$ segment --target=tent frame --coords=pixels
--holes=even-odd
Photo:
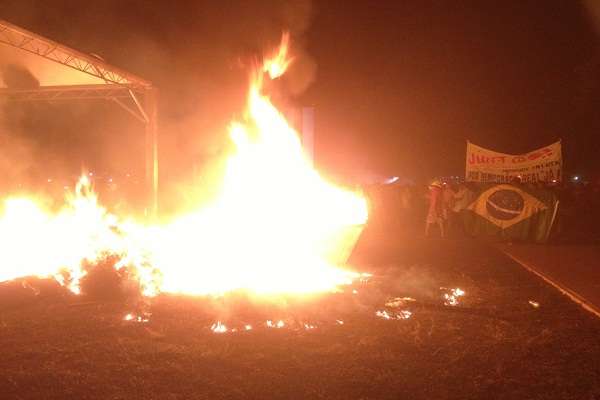
[[[113,66],[95,56],[84,53],[26,30],[0,19],[0,43],[35,55],[103,80],[104,84],[76,85],[42,86],[32,89],[20,89],[0,88],[0,99],[13,102],[30,102],[43,101],[47,102],[77,100],[105,99],[113,102],[144,124],[145,130],[145,167],[146,185],[150,196],[147,211],[154,217],[158,211],[158,148],[157,119],[158,91],[151,82]]]

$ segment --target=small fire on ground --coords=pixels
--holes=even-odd
[[[444,304],[448,306],[456,306],[460,303],[460,298],[465,295],[465,293],[462,289],[458,288],[447,289],[443,287],[439,289],[446,291],[443,295],[444,300]]]

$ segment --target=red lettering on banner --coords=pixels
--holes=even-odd
[[[489,162],[489,157],[483,155],[479,155],[474,153],[471,153],[471,156],[469,160],[469,164],[485,164]]]
[[[543,156],[544,155],[540,152],[532,152],[534,153],[530,153],[527,157],[528,160],[535,160]]]
[[[495,156],[491,157],[483,155],[479,155],[474,153],[471,153],[469,158],[468,159],[468,163],[471,164],[497,164],[502,163],[503,165],[506,161],[506,156]]]
[[[541,149],[538,151],[530,153],[527,157],[530,160],[535,160],[541,157],[543,158],[551,156],[553,152],[550,148],[543,148],[545,149]]]

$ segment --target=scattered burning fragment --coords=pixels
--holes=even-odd
[[[149,319],[151,314],[147,313],[139,314],[129,313],[128,312],[123,319],[124,321],[128,321],[141,323],[145,323],[149,322]]]
[[[530,301],[528,302],[531,306],[535,308],[539,308],[540,307],[540,303],[536,301],[532,300],[528,300]]]
[[[224,324],[219,321],[218,321],[211,326],[211,330],[215,333],[225,333],[229,330],[228,329]]]
[[[396,313],[389,313],[388,311],[384,310],[379,310],[374,314],[378,317],[388,320],[394,320],[392,319],[401,320],[408,319],[412,316],[412,312],[407,310],[401,310],[400,312]]]
[[[244,325],[240,327],[232,327],[234,328],[229,327],[224,323],[220,321],[218,321],[211,325],[210,330],[214,333],[234,333],[248,331],[253,330],[253,326],[249,324]]]
[[[443,288],[439,288],[446,291],[447,292],[443,294],[444,301],[444,305],[451,306],[457,306],[459,303],[459,298],[465,295],[465,293],[462,289],[458,288],[449,289],[441,287]]]
[[[402,307],[407,305],[407,303],[412,303],[416,301],[414,298],[408,297],[396,297],[386,302],[384,306],[389,307],[395,308]]]
[[[379,317],[385,319],[392,319],[392,317],[387,311],[383,310],[379,310],[374,314]]]
[[[266,322],[266,326],[270,328],[282,328],[286,325],[285,324],[283,321],[284,320],[280,320],[275,323],[271,320],[267,320]]]
[[[134,320],[135,317],[134,316],[132,313],[129,313],[125,315],[124,320],[126,321],[130,321]]]
[[[263,324],[265,325],[257,324],[266,329],[274,329],[291,331],[295,332],[302,331],[313,331],[322,326],[335,325],[344,325],[344,321],[340,320],[334,320],[333,322],[319,321],[321,322],[313,321],[308,322],[300,321],[293,322],[295,321],[273,320],[268,320]],[[214,333],[238,333],[256,330],[255,325],[249,324],[243,324],[233,327],[219,320],[210,326],[210,330]],[[389,314],[389,318],[385,319],[406,319],[410,318],[411,314],[409,311],[400,311],[399,313]],[[125,319],[136,321],[136,316],[133,314],[128,314]]]
[[[397,318],[400,319],[407,319],[411,318],[412,314],[412,312],[407,310],[402,310],[397,314]]]

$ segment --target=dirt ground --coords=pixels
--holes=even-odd
[[[373,277],[341,292],[307,299],[279,299],[266,304],[237,295],[219,299],[200,299],[162,296],[143,306],[124,301],[103,301],[67,295],[50,283],[29,282],[38,292],[17,282],[0,285],[0,399],[13,399],[352,399],[600,399],[600,320],[589,314],[487,244],[466,239],[415,239],[416,233],[388,227],[368,228],[352,260],[357,269],[372,273]],[[453,307],[445,297],[457,287],[465,291]],[[218,321],[237,332],[214,333],[210,327]],[[384,310],[391,316],[402,315],[401,319],[384,319],[375,314]],[[397,297],[413,297],[394,306],[385,304]],[[267,320],[284,323],[281,328],[267,326]],[[127,312],[135,314],[133,321],[123,321]]]

